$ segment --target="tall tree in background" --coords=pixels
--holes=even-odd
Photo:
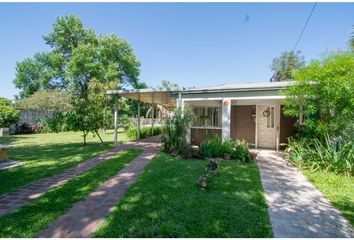
[[[23,109],[27,109],[45,111],[62,112],[69,111],[71,107],[70,100],[70,96],[67,92],[61,91],[58,89],[40,89],[28,97],[20,100],[16,102],[16,107]]]
[[[162,86],[158,86],[158,89],[165,89],[172,90],[176,90],[180,89],[179,85],[176,83],[174,83],[168,80],[162,80],[161,85]]]
[[[281,81],[292,80],[294,71],[299,69],[305,64],[304,59],[305,58],[301,55],[301,51],[293,52],[295,51],[291,51],[287,52],[288,51],[281,53],[280,57],[274,58],[272,62],[271,69],[273,73],[273,75],[271,79],[271,81]]]
[[[76,131],[82,131],[84,134],[84,142],[86,145],[86,135],[90,132],[98,134],[97,129],[104,126],[104,118],[108,101],[105,96],[105,92],[108,88],[119,89],[123,89],[129,86],[135,86],[139,84],[138,80],[140,63],[136,58],[129,44],[123,39],[114,34],[97,36],[93,30],[84,28],[80,19],[72,15],[68,15],[58,18],[53,26],[53,32],[43,37],[45,41],[52,49],[50,52],[36,54],[33,58],[26,59],[22,62],[17,63],[16,72],[15,86],[20,89],[20,97],[26,97],[41,89],[59,89],[69,94],[72,108],[67,115],[70,119],[67,123]]]

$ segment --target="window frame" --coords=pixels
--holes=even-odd
[[[222,125],[221,121],[222,119],[221,116],[221,107],[217,106],[193,106],[192,109],[193,113],[194,113],[196,118],[191,127],[194,128],[220,128],[220,130]],[[202,116],[210,119],[204,119],[204,123],[200,115],[204,115]],[[195,113],[199,110],[199,114]]]

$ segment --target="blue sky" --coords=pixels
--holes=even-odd
[[[79,16],[85,26],[103,34],[115,33],[127,40],[131,45],[137,57],[142,62],[140,78],[150,86],[158,86],[164,78],[185,87],[214,85],[224,83],[269,81],[271,74],[269,66],[273,58],[277,56],[283,51],[292,49],[300,33],[314,3],[0,3],[0,96],[11,98],[18,92],[12,84],[15,74],[15,62],[31,56],[36,52],[49,50],[40,36],[49,33],[56,17],[69,13]],[[354,20],[354,3],[318,3],[308,26],[298,46],[307,60],[320,57],[324,52],[346,48]]]

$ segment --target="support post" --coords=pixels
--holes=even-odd
[[[182,93],[179,93],[178,104],[178,108],[181,108],[182,106]]]
[[[154,112],[155,107],[154,100],[154,96],[152,93],[152,112],[151,127],[152,127],[151,132],[152,130],[152,137],[154,134],[154,130],[153,132],[154,124],[154,114],[155,110]]]
[[[138,130],[137,135],[138,139],[140,139],[140,95],[139,93],[138,102],[138,117],[137,121],[138,119],[137,124],[137,132]]]
[[[115,95],[114,108],[114,146],[117,146],[118,144],[118,97],[119,96]]]
[[[228,139],[230,138],[230,134],[231,116],[231,99],[223,99],[221,103],[222,105],[222,140],[223,142]]]

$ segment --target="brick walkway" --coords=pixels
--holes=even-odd
[[[65,214],[48,226],[48,228],[40,232],[37,237],[44,238],[59,238],[68,237],[72,238],[85,237],[89,237],[111,212],[113,208],[119,200],[143,170],[150,160],[154,157],[158,150],[158,146],[155,142],[145,143],[143,144],[144,148],[144,152],[134,160],[129,163],[129,165],[120,171],[116,175],[105,182],[94,191],[85,199],[74,204],[72,208]]]
[[[144,147],[147,143],[152,142],[152,143],[157,141],[156,137],[153,137],[145,139],[120,145],[111,151],[92,158],[86,161],[72,167],[56,175],[51,176],[38,180],[23,187],[13,192],[8,193],[0,196],[0,216],[10,213],[10,212],[39,197],[50,189],[58,186],[63,184],[69,180],[82,173],[90,169],[95,166],[99,163],[125,149],[133,147]]]
[[[343,217],[340,212],[333,207],[329,201],[324,198],[323,194],[312,185],[303,174],[289,164],[282,158],[282,154],[272,151],[260,150],[257,159],[257,163],[260,170],[261,179],[267,203],[269,207],[268,211],[273,230],[274,237],[292,238],[295,237],[313,238],[324,237],[335,237],[339,238],[348,237],[354,237],[353,229],[349,222]]]

